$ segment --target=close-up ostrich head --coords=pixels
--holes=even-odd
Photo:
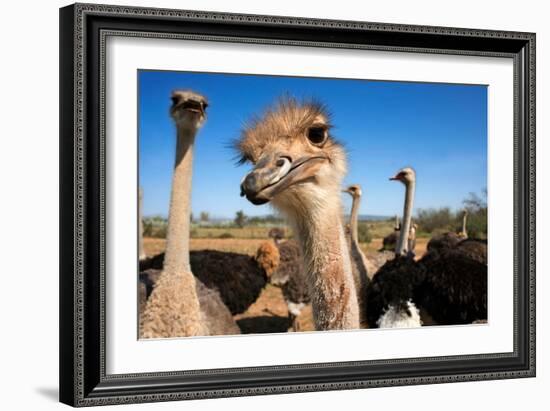
[[[415,182],[416,178],[416,173],[414,169],[410,167],[406,167],[401,169],[400,169],[395,176],[391,177],[390,180],[397,181],[399,181],[406,185]]]
[[[360,186],[356,184],[352,185],[351,185],[343,191],[351,195],[353,199],[354,198],[360,198],[362,195],[362,190]]]
[[[172,104],[170,108],[170,114],[178,126],[184,126],[196,129],[200,128],[206,120],[206,109],[208,105],[207,99],[200,94],[190,90],[174,90],[171,96]]]
[[[298,211],[324,201],[340,191],[340,185],[346,171],[346,156],[343,148],[330,134],[331,125],[327,111],[319,102],[301,102],[289,97],[281,99],[261,116],[252,120],[242,133],[237,145],[241,158],[241,162],[250,162],[255,167],[242,179],[241,194],[254,204],[258,205],[270,202],[277,208],[288,211]]]

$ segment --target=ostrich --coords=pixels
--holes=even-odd
[[[325,109],[321,104],[313,102],[300,102],[290,97],[285,97],[259,117],[255,119],[244,129],[241,137],[236,144],[244,162],[250,162],[255,167],[242,179],[241,194],[254,204],[259,205],[270,202],[289,219],[297,236],[304,260],[304,270],[308,292],[311,299],[316,330],[359,329],[359,312],[351,266],[342,220],[341,182],[346,172],[346,156],[342,146],[330,136],[330,123]]]
[[[207,102],[204,97],[194,92],[186,90],[173,92],[170,113],[177,126],[177,138],[175,168],[172,183],[166,250],[163,269],[146,303],[143,314],[140,318],[141,337],[146,338],[230,334],[241,333],[229,311],[215,291],[210,290],[197,280],[191,271],[189,249],[190,201],[193,147],[196,133],[205,121]]]
[[[408,251],[412,256],[416,256],[415,247],[416,249],[416,231],[418,227],[419,226],[415,223],[411,223],[408,239]]]
[[[422,280],[423,271],[415,262],[408,250],[409,240],[405,234],[410,231],[416,179],[415,172],[411,167],[402,168],[391,180],[400,181],[405,185],[405,201],[403,215],[403,222],[395,251],[395,258],[385,263],[378,271],[369,285],[366,295],[367,303],[366,317],[370,328],[380,327],[384,328],[393,327],[417,327],[422,325],[418,308],[411,300],[415,285]]]
[[[191,273],[207,287],[217,291],[223,302],[233,315],[243,313],[256,301],[267,281],[267,272],[261,264],[253,257],[246,254],[213,250],[196,250],[190,252]],[[161,253],[140,262],[140,277],[146,284],[149,295],[156,280],[155,272],[162,270],[165,253]]]
[[[462,219],[462,229],[459,233],[451,232],[447,232],[436,236],[431,239],[430,240],[427,245],[427,251],[434,251],[456,247],[461,241],[468,238],[467,229],[466,230],[468,211],[464,208]]]
[[[349,243],[352,268],[359,302],[360,314],[365,312],[365,303],[364,298],[369,280],[369,273],[373,273],[375,269],[363,252],[360,247],[358,236],[358,213],[360,200],[362,195],[362,191],[360,185],[351,185],[344,191],[352,196],[352,206],[349,225],[350,227]],[[363,324],[363,319],[360,320]]]
[[[438,252],[428,252],[420,261],[415,262],[407,248],[408,243],[403,233],[408,231],[411,222],[416,176],[413,168],[404,168],[390,179],[402,182],[406,188],[406,197],[403,220],[403,229],[401,233],[395,259],[388,262],[380,269],[371,282],[367,291],[367,319],[370,327],[412,327],[421,325],[420,309],[438,324],[467,324],[487,318],[487,265],[474,258],[469,257],[468,253],[458,248],[444,249]]]
[[[464,240],[457,244],[456,248],[471,258],[476,260],[486,265],[487,265],[487,240],[477,239],[473,239],[469,238]]]
[[[443,250],[455,249],[471,258],[476,260],[481,263],[487,265],[487,240],[469,238],[467,231],[467,224],[468,210],[464,209],[462,217],[462,230],[458,233],[449,232],[439,236],[432,238],[429,242],[427,247],[429,252],[439,252]]]
[[[303,260],[299,245],[296,241],[291,239],[283,241],[284,235],[284,230],[277,228],[270,229],[269,235],[274,241],[261,244],[257,253],[257,261],[267,270],[273,271],[269,278],[271,284],[281,287],[283,296],[288,308],[289,321],[293,330],[298,332],[299,328],[297,319],[303,309],[310,301],[303,264]],[[277,258],[267,258],[268,255],[275,255],[274,249],[272,252],[270,248],[275,246]]]
[[[401,225],[396,214],[395,220],[394,231],[385,237],[383,239],[383,247],[378,251],[382,252],[391,250],[393,252],[395,252],[400,235]],[[411,223],[408,241],[408,249],[411,254],[415,255],[416,239],[416,231],[418,227],[416,223]]]
[[[271,284],[282,286],[288,282],[290,277],[295,276],[297,271],[303,271],[303,261],[299,245],[296,240],[290,239],[284,240],[285,231],[279,228],[274,228],[269,231],[268,235],[273,241],[279,252],[280,260],[270,279]]]
[[[399,237],[399,232],[401,228],[401,224],[400,224],[398,216],[397,215],[395,216],[394,231],[383,238],[383,245],[381,249],[378,251],[384,251],[388,250],[395,251],[396,245],[398,241]]]

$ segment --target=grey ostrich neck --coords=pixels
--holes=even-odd
[[[396,255],[406,255],[408,252],[408,238],[410,230],[411,224],[413,205],[414,200],[415,184],[415,180],[405,182],[405,200],[403,216],[402,224],[400,232],[399,242],[398,246],[396,250]]]
[[[301,210],[306,210],[303,214],[293,216],[293,224],[296,228],[304,259],[308,288],[312,301],[314,318],[317,329],[347,329],[359,327],[359,313],[354,281],[352,276],[351,265],[342,223],[342,210],[339,196],[332,196],[328,195],[313,207],[304,206]]]
[[[364,288],[368,283],[368,272],[366,258],[360,247],[358,236],[358,215],[360,200],[360,196],[353,196],[351,215],[350,219],[351,241],[350,243],[351,251],[357,269],[359,273],[360,288]]]
[[[172,183],[172,189],[170,202],[166,249],[164,264],[164,271],[171,273],[190,272],[189,247],[190,215],[190,206],[192,175],[193,149],[197,128],[195,124],[184,125],[178,124],[177,129],[176,160]]]
[[[463,215],[462,225],[462,229],[461,233],[465,238],[467,235],[467,214],[465,211]]]
[[[360,197],[358,196],[353,196],[352,203],[352,207],[350,219],[350,223],[351,237],[352,243],[358,243],[358,213],[359,209]]]

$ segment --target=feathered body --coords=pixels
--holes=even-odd
[[[366,309],[366,316],[369,328],[375,328],[379,327],[379,322],[384,313],[391,310],[394,312],[400,311],[409,316],[414,315],[408,302],[414,300],[415,290],[424,280],[426,273],[423,267],[416,263],[413,258],[406,256],[396,256],[395,258],[385,263],[374,276],[367,288],[366,300],[367,304]]]
[[[448,232],[435,236],[431,238],[427,245],[427,251],[430,252],[435,251],[439,251],[444,249],[448,249],[456,247],[464,238],[459,234],[452,232]]]
[[[367,311],[368,325],[375,328],[379,326],[379,320],[386,311],[396,307],[412,315],[409,308],[410,301],[417,308],[427,313],[439,325],[466,324],[487,318],[487,265],[459,249],[447,249],[439,252],[428,253],[418,263],[409,257],[399,257],[386,263],[374,277],[367,291]]]
[[[210,250],[190,251],[190,259],[191,269],[194,275],[198,279],[207,287],[218,292],[221,298],[232,314],[238,314],[243,312],[256,301],[267,281],[266,273],[258,264],[253,257],[243,254]],[[140,262],[140,272],[146,272],[151,269],[163,269],[164,252],[151,258]]]

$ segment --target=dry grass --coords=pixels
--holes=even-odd
[[[268,239],[268,233],[272,227],[247,226],[242,228],[234,227],[192,227],[191,234],[192,239],[217,239],[223,236],[231,236],[231,238],[240,239]],[[286,229],[287,235],[291,235],[290,229]]]

